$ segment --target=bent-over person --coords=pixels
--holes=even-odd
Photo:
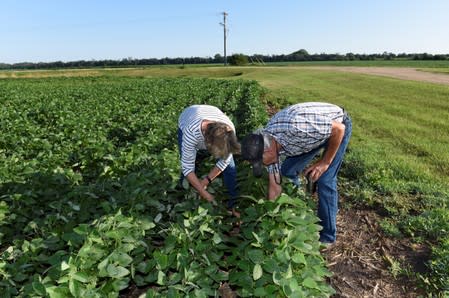
[[[181,181],[185,177],[188,181],[198,192],[200,196],[210,202],[214,202],[214,196],[207,189],[208,185],[218,176],[223,172],[223,180],[228,192],[229,198],[227,205],[228,208],[234,215],[239,216],[235,209],[238,193],[236,178],[237,174],[233,154],[240,154],[240,145],[237,139],[234,125],[230,119],[221,110],[214,106],[206,105],[192,105],[184,110],[179,117],[178,126],[178,142],[181,159]],[[195,171],[195,163],[198,150],[206,150],[217,159],[216,164],[203,179],[199,179]]]
[[[264,165],[268,167],[268,199],[275,200],[282,193],[281,180],[282,175],[289,178],[296,186],[300,186],[299,174],[303,174],[315,183],[316,181],[318,198],[318,217],[323,228],[320,232],[320,242],[327,244],[336,242],[336,217],[338,210],[337,176],[352,132],[352,121],[343,108],[329,103],[313,102],[306,102],[290,106],[276,113],[269,121],[265,128],[256,133],[251,134],[242,139],[242,158],[251,162],[255,176],[261,176]],[[285,160],[280,164],[280,155],[285,156]],[[321,152],[322,154],[319,158],[315,159]]]

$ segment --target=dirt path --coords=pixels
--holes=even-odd
[[[422,81],[427,82],[449,85],[449,75],[445,74],[441,74],[421,71],[414,68],[386,67],[343,67],[335,66],[337,67],[327,66],[314,66],[312,67],[306,67],[313,69],[332,70],[365,74],[383,76],[391,77],[406,80]]]

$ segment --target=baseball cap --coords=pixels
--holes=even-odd
[[[264,143],[264,139],[262,134],[257,134],[253,133],[248,135],[242,140],[241,145],[241,157],[245,160],[249,161],[252,165],[253,171],[253,175],[256,177],[261,177],[263,172],[263,167],[264,167],[263,163]]]

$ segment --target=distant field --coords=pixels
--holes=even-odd
[[[66,69],[42,70],[0,70],[0,78],[17,77],[81,76],[123,75],[137,75],[137,76],[150,74],[152,76],[160,75],[167,76],[199,75],[216,77],[237,75],[241,71],[234,67],[223,68],[221,64],[199,64],[197,65],[169,65],[113,68]],[[449,60],[445,61],[401,60],[376,60],[374,61],[321,61],[299,62],[277,62],[251,65],[250,67],[254,66],[261,67],[276,67],[280,66],[284,67],[291,66],[299,67],[322,66],[339,66],[344,67],[348,66],[369,67],[411,67],[426,71],[444,73],[449,73]]]
[[[320,66],[318,65],[327,66],[373,66],[380,67],[378,66],[393,67],[403,67],[426,68],[449,68],[449,60],[444,61],[444,60],[439,61],[439,60],[434,61],[430,60],[373,60],[371,61],[321,61],[299,62],[285,62],[273,63],[273,65],[282,65],[305,66]]]

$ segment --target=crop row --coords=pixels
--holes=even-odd
[[[265,95],[263,90],[256,82],[195,79],[59,78],[35,80],[4,80],[0,81],[0,204],[0,292],[7,297],[115,297],[126,294],[135,285],[150,296],[187,297],[217,296],[221,291],[232,290],[243,296],[328,296],[333,292],[324,280],[329,274],[319,253],[317,220],[305,201],[293,197],[301,194],[292,190],[275,203],[262,200],[265,195],[263,185],[251,177],[243,164],[239,162],[239,179],[242,195],[239,205],[243,221],[239,227],[221,206],[213,208],[200,200],[191,188],[180,191],[175,188],[179,175],[178,151],[176,145],[177,115],[188,105],[202,103],[217,105],[236,122],[237,134],[241,136],[262,124],[268,118],[260,99]],[[213,182],[217,198],[223,198],[219,179]]]

